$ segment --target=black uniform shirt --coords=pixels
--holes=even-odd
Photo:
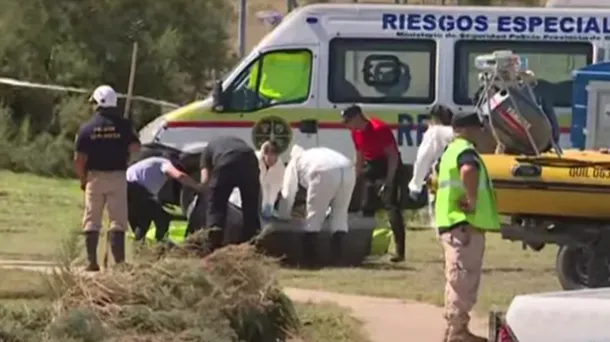
[[[244,141],[236,137],[220,137],[220,138],[210,141],[202,153],[200,164],[201,169],[216,170],[233,165],[244,158],[244,156],[253,154],[254,150]]]
[[[129,144],[140,142],[137,135],[129,121],[121,117],[115,108],[100,108],[91,119],[81,126],[75,141],[75,151],[87,155],[87,160],[86,167],[88,171],[121,171],[127,169],[129,156]]]

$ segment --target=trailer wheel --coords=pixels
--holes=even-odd
[[[590,255],[590,251],[584,247],[577,247],[564,245],[559,248],[556,259],[556,272],[561,285],[564,290],[574,290],[590,288],[588,278],[588,266]],[[609,278],[603,286],[610,286],[610,280]],[[606,264],[610,268],[609,258],[606,258]]]

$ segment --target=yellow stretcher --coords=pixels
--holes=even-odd
[[[564,217],[595,219],[610,219],[610,154],[606,154],[595,151],[584,151],[568,150],[560,157],[553,153],[543,154],[539,156],[489,155],[482,156],[494,185],[499,213],[506,215],[522,215]]]

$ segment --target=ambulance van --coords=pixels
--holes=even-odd
[[[404,164],[412,164],[427,121],[429,108],[437,103],[447,104],[457,111],[473,111],[471,98],[478,86],[474,57],[498,50],[511,50],[526,57],[529,69],[533,70],[539,79],[539,87],[552,97],[562,130],[561,145],[569,149],[570,112],[572,93],[572,71],[594,62],[607,59],[610,36],[610,9],[561,8],[469,7],[363,4],[317,4],[299,8],[290,13],[222,80],[218,81],[211,96],[168,113],[153,121],[140,131],[142,142],[180,150],[196,151],[207,141],[223,135],[236,135],[258,148],[263,141],[272,138],[279,142],[284,152],[294,143],[304,147],[327,146],[352,157],[354,152],[349,133],[340,122],[340,110],[350,104],[359,103],[366,113],[377,117],[392,125]]]

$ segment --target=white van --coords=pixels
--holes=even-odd
[[[141,131],[143,143],[155,143],[184,150],[191,146],[224,134],[238,136],[258,147],[263,140],[274,137],[286,151],[292,142],[307,148],[318,145],[328,146],[353,157],[354,151],[350,135],[340,122],[340,110],[349,104],[360,103],[367,113],[392,124],[404,163],[413,163],[422,135],[429,108],[436,103],[446,104],[458,111],[472,111],[471,98],[478,86],[474,60],[475,56],[497,50],[512,50],[527,57],[529,69],[534,71],[547,91],[553,94],[562,132],[562,147],[569,147],[569,136],[572,89],[572,71],[594,62],[607,59],[610,36],[610,9],[422,6],[367,4],[321,4],[302,7],[292,12],[271,32],[219,83],[212,96],[159,117]]]

